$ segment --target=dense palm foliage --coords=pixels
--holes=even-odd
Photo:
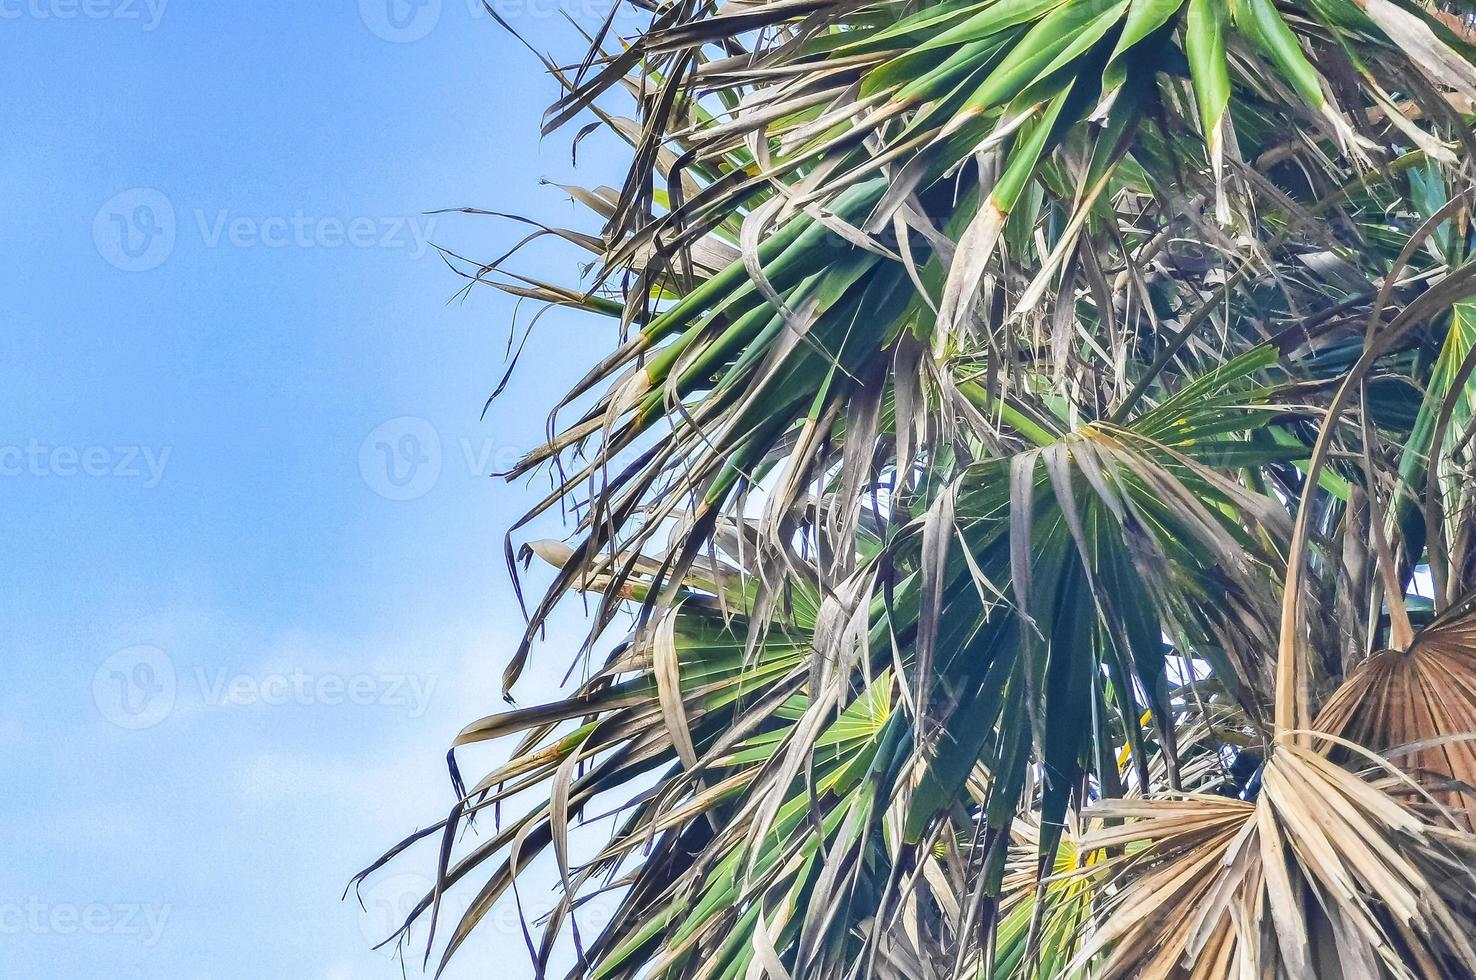
[[[569,539],[525,548],[558,569],[504,678],[511,694],[546,618],[571,593],[596,597],[582,680],[566,701],[497,713],[467,726],[456,746],[522,735],[508,763],[466,785],[448,819],[406,840],[367,873],[440,841],[438,882],[410,918],[431,923],[428,954],[448,960],[536,859],[558,866],[562,903],[528,937],[540,973],[566,953],[575,976],[608,978],[1465,977],[1476,975],[1476,744],[1476,448],[1476,265],[1471,261],[1476,51],[1461,2],[1438,8],[1407,0],[935,0],[637,0],[648,23],[629,39],[604,26],[581,64],[544,64],[563,88],[547,122],[608,129],[633,147],[625,186],[571,191],[605,222],[599,235],[547,228],[598,259],[584,282],[540,283],[503,261],[461,268],[474,281],[609,318],[613,350],[556,406],[551,438],[510,475],[548,470],[555,487],[528,518],[565,506],[576,517]],[[579,929],[580,903],[603,893],[620,905],[600,930]],[[571,827],[607,827],[601,847],[576,847]],[[468,895],[463,915],[441,915],[448,891]]]

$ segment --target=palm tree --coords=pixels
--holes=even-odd
[[[364,874],[439,839],[438,883],[413,911],[442,967],[540,855],[559,869],[560,903],[527,944],[541,975],[567,944],[577,978],[1468,977],[1476,974],[1476,478],[1476,283],[1470,208],[1476,195],[1476,45],[1465,0],[1028,0],[634,0],[646,24],[626,39],[607,21],[578,65],[543,62],[562,88],[545,129],[579,121],[629,142],[633,162],[623,187],[570,191],[605,222],[599,235],[543,227],[598,258],[586,280],[559,285],[449,256],[470,282],[609,318],[620,339],[555,408],[555,435],[508,476],[547,469],[556,486],[508,536],[507,560],[527,519],[572,504],[570,539],[523,546],[557,570],[504,677],[511,695],[542,624],[571,592],[596,597],[582,680],[565,701],[496,713],[467,726],[456,747],[521,734],[510,761],[468,785],[452,762],[460,801],[445,820],[406,839]],[[619,908],[600,930],[579,930],[580,904],[605,893]],[[452,888],[471,897],[464,916],[442,922],[442,899]],[[570,840],[578,825],[606,828],[597,849]]]

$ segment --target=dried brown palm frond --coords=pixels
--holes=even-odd
[[[1100,957],[1091,974],[1104,979],[1277,977],[1292,980],[1372,980],[1376,978],[1455,978],[1476,975],[1476,904],[1472,903],[1476,838],[1448,823],[1431,819],[1313,749],[1289,739],[1276,747],[1261,774],[1261,787],[1254,801],[1196,795],[1147,801],[1109,800],[1092,810],[1093,817],[1127,822],[1086,836],[1082,847],[1116,850],[1116,883],[1099,903],[1100,914],[1074,963],[1077,969]]]
[[[1459,812],[1467,827],[1476,817],[1476,614],[1467,602],[1453,615],[1442,618],[1419,635],[1407,650],[1384,650],[1368,660],[1326,703],[1313,727],[1373,751],[1389,754],[1443,805]],[[1332,757],[1354,763],[1360,761],[1339,744],[1328,743]]]

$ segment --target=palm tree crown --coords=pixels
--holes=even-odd
[[[584,679],[565,701],[490,714],[461,732],[456,747],[520,734],[510,761],[467,785],[446,820],[405,840],[366,875],[423,840],[440,840],[438,884],[412,912],[444,966],[541,854],[559,869],[560,902],[527,941],[540,975],[563,955],[587,978],[1464,977],[1476,975],[1476,541],[1476,381],[1476,263],[1471,262],[1476,51],[1464,4],[1348,0],[633,0],[645,23],[631,38],[604,23],[579,64],[543,63],[562,87],[546,125],[606,128],[633,148],[623,187],[569,190],[604,223],[599,235],[544,227],[597,258],[584,282],[546,283],[514,272],[515,258],[455,265],[474,282],[608,318],[619,338],[556,407],[554,435],[508,476],[547,469],[556,486],[509,535],[548,510],[573,503],[570,539],[523,546],[557,570],[504,677],[512,692],[547,616],[572,592],[596,597]],[[604,892],[619,902],[601,929],[580,929],[580,904]],[[575,847],[570,829],[606,826],[600,847]],[[451,892],[470,895],[464,915],[442,916]]]

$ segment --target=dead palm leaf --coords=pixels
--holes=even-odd
[[[1331,733],[1355,745],[1388,756],[1413,775],[1427,793],[1444,806],[1461,813],[1469,830],[1476,815],[1476,618],[1468,602],[1420,633],[1407,651],[1387,650],[1374,655],[1329,698],[1312,727],[1317,731]],[[1337,743],[1326,746],[1334,758],[1355,765],[1363,760]],[[1420,794],[1405,794],[1413,802],[1422,802]]]

